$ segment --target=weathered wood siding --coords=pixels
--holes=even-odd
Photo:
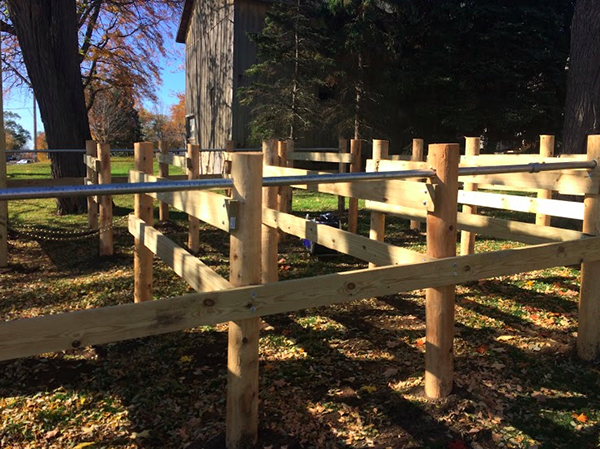
[[[198,0],[194,3],[186,38],[186,114],[195,116],[197,136],[190,136],[203,148],[224,148],[226,141],[231,139],[233,123],[232,115],[233,91],[234,0]]]
[[[248,126],[251,119],[248,107],[240,105],[238,91],[239,87],[247,86],[250,81],[245,73],[257,60],[257,54],[256,47],[250,39],[249,34],[260,32],[264,26],[265,17],[269,4],[263,1],[253,0],[236,0],[234,24],[234,63],[233,78],[234,92],[233,115],[233,139],[237,145],[243,148],[248,146],[247,141],[249,134]]]

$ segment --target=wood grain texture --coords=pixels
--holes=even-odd
[[[540,135],[540,157],[545,158],[549,158],[553,157],[554,153],[555,145],[555,137],[551,135]],[[536,213],[536,225],[543,226],[551,226],[551,216],[546,214]],[[541,199],[546,199],[550,200],[553,196],[553,190],[540,190],[536,196]]]
[[[153,227],[148,225],[133,215],[129,215],[129,232],[147,248],[155,254],[176,273],[198,292],[207,292],[232,288],[232,284],[221,277],[197,258],[176,244],[167,237]]]
[[[353,159],[351,154],[347,153],[341,153],[333,152],[329,153],[325,152],[302,152],[296,151],[294,152],[288,152],[288,160],[303,161],[321,162],[336,163],[342,163],[347,164],[352,163]]]
[[[424,254],[374,240],[323,224],[319,224],[305,219],[271,209],[264,208],[263,213],[263,222],[268,225],[279,229],[287,233],[301,238],[305,238],[326,247],[362,260],[375,263],[379,266],[403,264],[419,262],[431,259]]]
[[[199,166],[199,145],[193,144],[188,144],[187,149],[187,157],[186,159],[188,180],[198,179],[200,173]],[[192,253],[198,253],[200,246],[200,222],[198,218],[192,215],[188,215],[188,240],[187,245]],[[193,197],[198,192],[188,191],[188,197]]]
[[[187,170],[193,167],[193,160],[191,160],[189,154],[185,156],[173,155],[168,154],[158,153],[155,157],[159,164],[164,164],[173,166],[181,168]]]
[[[159,221],[165,221],[169,220],[169,206],[166,202],[160,201],[159,204]],[[169,164],[164,162],[159,161],[158,173],[159,177],[168,178],[169,174]],[[160,140],[158,143],[158,147],[160,152],[160,155],[164,156],[168,156],[169,154],[168,142],[164,140]]]
[[[412,146],[412,153],[410,157],[410,161],[415,162],[421,162],[425,161],[424,143],[423,139],[417,139],[413,139]],[[417,231],[421,231],[421,222],[416,220],[411,220],[409,225],[411,229]],[[424,179],[420,181],[425,181]]]
[[[87,196],[88,218],[88,225],[89,229],[94,230],[98,229],[98,221],[99,207],[95,196]],[[98,184],[98,173],[94,170],[95,166],[90,166],[86,164],[86,176],[85,180],[87,184]],[[85,159],[90,158],[95,158],[97,154],[97,143],[91,139],[86,142],[86,152]],[[66,180],[81,179],[79,178],[62,178]],[[42,180],[47,182],[52,180]],[[77,184],[77,182],[73,182],[73,184]],[[55,184],[47,184],[51,186]]]
[[[581,286],[579,304],[579,320],[577,344],[578,356],[585,360],[591,361],[597,359],[600,355],[600,261],[584,261],[581,268]],[[584,209],[583,232],[594,235],[600,235],[600,194],[586,194],[584,201]],[[600,161],[600,135],[588,135],[587,152],[588,159]],[[600,171],[600,167],[595,167],[594,172]]]
[[[138,239],[134,239],[134,302],[137,303],[151,301],[153,297],[152,292],[153,275],[152,271],[153,255],[151,251]],[[134,143],[134,165],[135,169],[143,173],[152,174],[153,170],[153,144],[149,142]],[[143,194],[136,194],[134,197],[134,215],[139,219],[151,226],[153,223],[153,197]]]
[[[102,231],[99,235],[99,252],[100,256],[112,256],[114,253],[114,231],[112,227],[113,223],[113,205],[112,196],[108,195],[98,196],[99,214],[99,226]],[[97,148],[99,164],[98,183],[102,185],[112,183],[111,168],[111,161],[110,146],[107,144],[98,144]]]
[[[529,271],[596,261],[600,260],[600,238],[594,237],[582,241],[555,243],[437,260],[409,265],[380,267],[262,285],[242,287],[217,292],[188,294],[184,296],[142,303],[99,308],[0,323],[0,360],[4,360],[35,355],[41,353],[162,334],[204,325],[306,309],[365,298],[384,296],[426,288],[466,282]],[[255,310],[247,308],[251,300]]]
[[[380,242],[384,242],[385,232],[385,214],[378,212],[372,212],[370,219],[370,228],[369,235],[370,239]],[[389,155],[389,142],[384,140],[373,140],[373,158],[374,166],[367,166],[367,171],[378,171],[378,164],[381,159],[387,159]],[[373,262],[369,262],[369,268],[373,268],[377,266],[377,264]]]
[[[348,231],[355,234],[358,232],[358,198],[356,197],[350,196],[348,203]],[[350,165],[350,173],[357,173],[361,171],[361,153],[362,141],[357,139],[352,139],[350,142],[350,151],[353,162]]]
[[[261,279],[262,283],[275,282],[278,280],[278,231],[277,226],[271,226],[265,223],[263,218],[262,233],[261,270]],[[273,139],[262,142],[263,162],[264,166],[279,164],[279,157],[277,151],[277,142]],[[264,208],[276,209],[278,200],[278,187],[263,187],[262,192],[262,203]]]
[[[229,322],[228,347],[228,368],[226,434],[226,443],[228,448],[242,448],[256,443],[258,434],[259,352],[259,334],[262,320],[256,316],[242,320],[237,320]],[[235,287],[261,283],[261,241],[262,203],[262,173],[263,157],[261,153],[241,153],[233,153],[231,176],[233,180],[232,199],[239,202],[237,228],[231,232],[230,245],[230,281]],[[245,305],[251,311],[256,310],[251,297]]]
[[[460,241],[460,255],[467,255],[475,253],[475,246],[476,232],[462,231]],[[465,155],[471,157],[479,155],[481,144],[481,139],[478,137],[465,137]],[[462,203],[462,213],[468,215],[473,215],[477,214],[477,206],[475,205]],[[478,188],[477,184],[473,183],[464,183],[462,191],[459,191],[459,204],[460,202],[460,196],[461,192],[476,192]]]
[[[454,367],[453,358],[454,318],[455,300],[455,282],[448,285],[428,288],[426,292],[426,343],[425,366],[425,393],[428,397],[436,399],[448,396],[452,392]],[[429,160],[436,172],[436,177],[433,181],[437,186],[435,210],[427,213],[427,256],[438,259],[456,256],[457,222],[458,171],[460,155],[458,144],[434,144],[429,146]]]
[[[179,192],[168,192],[152,193],[146,194],[154,198],[160,200],[176,208],[197,219],[205,222],[215,227],[224,231],[229,232],[229,215],[226,205],[227,197],[208,191],[183,191]],[[130,182],[150,182],[169,181],[167,179],[145,174],[132,170],[129,175]]]
[[[338,150],[340,154],[349,154],[348,140],[340,138],[338,141]],[[338,195],[338,213],[340,217],[345,213],[346,207],[346,201],[344,195]],[[340,163],[338,167],[339,173],[346,173],[348,169],[348,164],[344,163]]]

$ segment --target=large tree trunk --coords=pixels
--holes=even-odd
[[[39,105],[42,120],[44,124],[48,148],[53,149],[85,149],[85,141],[91,138],[81,75],[78,43],[76,5],[75,0],[8,0],[10,17],[14,25],[29,77]],[[52,177],[85,177],[82,153],[55,153],[51,155],[52,167]],[[85,197],[58,199],[58,214],[64,214],[85,211]]]
[[[563,133],[563,153],[586,153],[586,135],[600,132],[600,0],[577,0],[571,28],[571,44],[564,126]]]

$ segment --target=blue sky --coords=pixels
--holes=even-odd
[[[162,85],[156,87],[159,111],[168,110],[168,107],[177,102],[176,93],[185,91],[185,73],[183,69],[184,63],[183,51],[169,51],[170,59],[163,61]],[[19,123],[33,135],[33,108],[31,90],[25,90],[14,91],[4,95],[4,107],[5,111],[15,112],[21,116]],[[37,115],[38,119],[38,132],[43,132],[43,125],[38,111]],[[144,102],[144,106],[148,109],[152,109],[154,103],[148,102]],[[31,149],[31,140],[27,146]],[[178,48],[175,50],[183,50]]]

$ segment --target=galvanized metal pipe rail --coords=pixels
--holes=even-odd
[[[147,183],[133,183],[98,185],[17,188],[7,189],[0,189],[0,201],[11,201],[18,200],[80,196],[113,195],[194,190],[202,190],[232,188],[233,184],[232,179],[210,179],[208,180],[173,181],[166,181]],[[347,173],[339,173],[312,175],[269,177],[263,178],[263,186],[268,187],[299,185],[311,185],[394,179],[433,178],[437,175],[434,170],[404,170],[400,171]],[[459,176],[467,176],[493,174],[532,173],[570,169],[594,169],[597,165],[597,160],[587,161],[561,162],[555,163],[538,163],[482,167],[464,167],[459,169]]]

